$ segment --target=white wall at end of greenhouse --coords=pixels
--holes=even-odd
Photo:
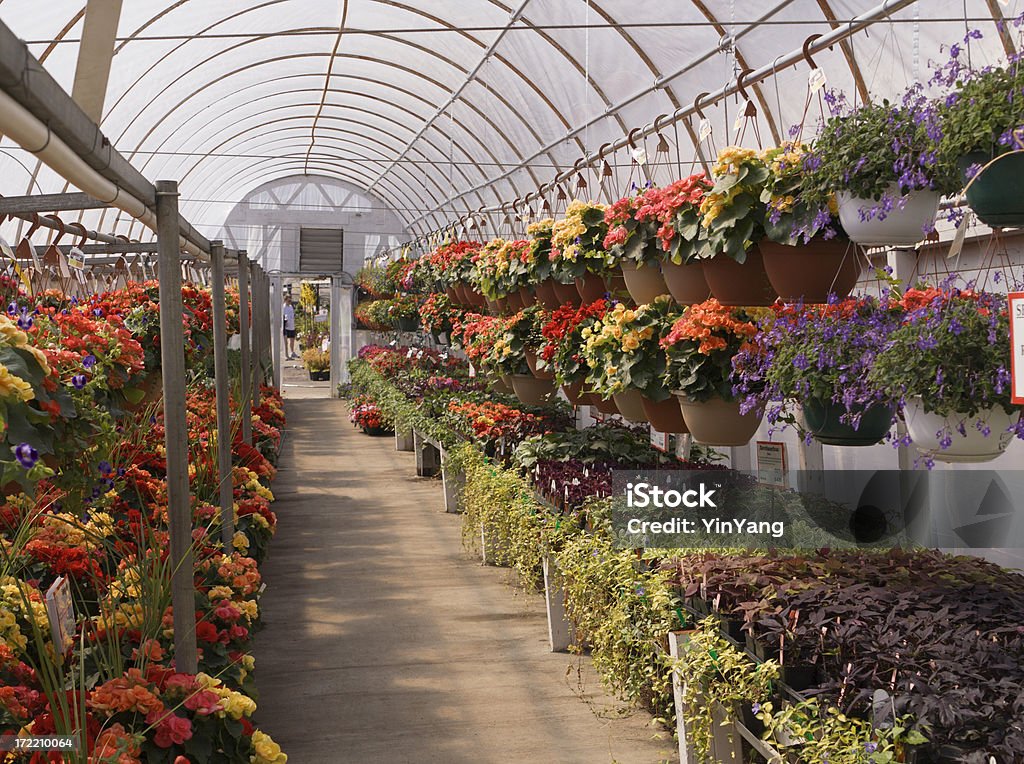
[[[271,272],[300,273],[299,232],[302,227],[344,230],[343,256],[345,273],[353,276],[366,259],[388,248],[396,248],[409,238],[401,219],[379,199],[352,185],[335,179],[314,175],[289,177],[265,184],[248,193],[228,216],[221,231],[214,238],[223,238],[228,248],[247,250],[250,258]]]

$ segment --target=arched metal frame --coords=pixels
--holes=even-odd
[[[535,190],[553,187],[539,181],[541,155],[558,180],[571,170],[562,147],[556,153],[551,135],[539,132],[524,114],[487,77],[483,66],[465,66],[433,48],[381,31],[375,37],[412,50],[446,67],[438,80],[397,61],[358,55],[349,56],[386,71],[379,79],[347,72],[302,72],[246,84],[241,90],[257,90],[285,79],[319,77],[326,81],[323,89],[299,88],[272,93],[272,97],[302,97],[311,93],[323,94],[324,114],[315,118],[293,116],[268,120],[224,138],[188,131],[188,126],[205,116],[200,94],[232,75],[213,71],[177,103],[163,110],[155,96],[118,128],[123,140],[138,122],[148,128],[131,148],[113,140],[127,156],[148,156],[141,163],[143,169],[155,166],[162,150],[173,153],[191,141],[200,146],[177,163],[186,178],[202,188],[218,170],[218,154],[250,146],[257,157],[261,149],[302,152],[302,143],[291,140],[305,119],[310,161],[331,168],[331,176],[364,185],[399,213],[417,236],[445,225],[449,214],[465,215],[482,208],[485,194],[499,205],[511,201],[502,188],[518,199]],[[582,155],[588,152],[572,119],[498,46],[486,60],[493,61],[530,93],[531,108],[539,109],[567,129],[562,143],[573,144]],[[530,30],[553,51],[553,55],[581,76],[589,72],[586,62],[542,27],[526,1],[517,12],[500,0],[485,1],[507,16],[506,31],[514,25]],[[457,103],[487,125],[488,135],[481,135],[468,123],[434,107],[435,101],[389,80],[386,72],[394,68],[441,93],[459,92]],[[587,1],[587,8],[613,29],[658,83],[665,77],[637,39],[601,2]],[[483,52],[489,48],[486,40],[427,10],[393,0],[365,0],[421,19],[456,34]],[[231,191],[253,178],[262,180],[291,166],[291,154],[269,167],[265,158],[247,160],[249,171],[233,173]],[[215,69],[217,59],[269,38],[270,34],[244,39],[198,61],[182,75],[182,79]],[[142,22],[114,51],[122,54],[127,44],[193,1],[177,0]],[[598,80],[589,76],[585,86],[605,108],[604,116],[625,133],[630,130]],[[105,110],[108,117],[118,114],[120,105],[144,87],[159,93],[150,83],[159,61],[153,63]],[[267,0],[207,22],[199,35],[289,0]],[[749,87],[771,137],[778,142],[780,114],[775,113],[758,84]],[[1015,54],[1014,40],[1002,23],[1004,11],[998,0],[984,0],[1005,54]],[[860,99],[870,96],[851,42],[838,44]],[[247,110],[241,121],[321,103],[319,98],[252,113],[251,108],[271,95],[242,102],[237,108]],[[250,61],[234,74],[296,58],[326,58],[329,53],[317,51]],[[727,34],[723,21],[711,10],[712,0],[689,0],[690,5],[721,35]],[[814,0],[824,24],[835,29],[841,24],[829,0]],[[500,129],[501,120],[516,119],[535,145],[529,145]],[[662,92],[672,110],[680,109],[680,96],[668,81],[649,92]],[[78,8],[53,39],[62,41],[83,19],[85,8]],[[366,98],[379,106],[332,103],[331,94],[347,99]],[[375,87],[371,93],[337,87],[345,79]],[[680,125],[697,152],[700,144],[689,120],[683,119]],[[318,156],[315,146],[320,144],[346,152],[342,157]],[[444,194],[450,172],[457,175],[461,193]],[[173,128],[153,146],[158,129],[173,119]],[[740,44],[733,49],[738,67],[747,68]],[[494,151],[499,146],[510,152],[514,162],[502,161]],[[182,40],[168,55],[182,54],[191,40]],[[130,222],[120,213],[112,221],[115,230]],[[464,92],[471,81],[479,84],[483,95]],[[461,156],[443,158],[445,142]],[[326,35],[339,32],[338,27],[312,27]],[[297,125],[267,130],[278,122],[295,121]],[[52,41],[40,57],[45,60],[57,47]],[[28,190],[37,182],[40,166],[36,166]],[[426,211],[415,217],[404,212],[418,209]],[[403,128],[411,133],[411,141],[401,135]],[[199,105],[191,111],[186,106],[193,100]],[[450,76],[461,87],[447,85]],[[431,107],[422,114],[417,106]]]

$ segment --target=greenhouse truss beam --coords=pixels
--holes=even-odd
[[[115,46],[115,39],[121,14],[122,0],[87,0],[86,12],[78,55],[72,94],[73,99],[96,124],[101,121]]]
[[[770,77],[779,72],[805,60],[805,53],[814,54],[843,41],[889,15],[913,4],[918,0],[886,0],[881,4],[811,42],[806,49],[802,46],[776,59],[771,63],[747,74],[696,101],[656,120],[651,124],[636,129],[626,136],[603,147],[601,151],[585,156],[579,160],[573,170],[558,175],[550,186],[563,182],[581,167],[588,167],[600,161],[608,153],[623,149],[636,140],[646,137],[676,121],[696,115],[698,110],[712,105]],[[486,184],[458,193],[451,201],[479,192]],[[518,168],[514,168],[487,183],[494,183],[515,172]],[[483,208],[480,212],[496,212],[502,210],[503,206]],[[423,216],[411,222],[414,226]]]
[[[85,193],[72,192],[68,193],[30,195],[11,197],[0,197],[0,215],[9,215],[45,212],[74,211],[108,208],[109,203],[100,201]]]

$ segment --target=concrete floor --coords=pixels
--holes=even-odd
[[[263,572],[267,587],[261,604],[266,627],[255,639],[259,700],[258,723],[282,745],[292,764],[331,764],[335,762],[443,762],[449,764],[500,762],[658,762],[675,759],[671,739],[652,726],[647,713],[633,712],[603,693],[587,659],[577,675],[578,658],[548,652],[542,596],[518,594],[507,585],[511,572],[482,566],[461,548],[459,516],[444,513],[440,481],[414,477],[413,454],[395,452],[393,438],[370,438],[351,428],[344,402],[306,397],[320,391],[285,387],[288,427],[275,491],[279,530]],[[297,372],[286,369],[285,382]]]

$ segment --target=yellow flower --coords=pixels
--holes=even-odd
[[[10,373],[6,366],[0,364],[0,398],[11,399],[25,402],[31,400],[35,397],[31,385],[21,378]]]
[[[16,324],[5,315],[0,315],[0,335],[8,344],[19,348],[25,346],[28,339],[27,334],[17,327]]]
[[[639,340],[637,332],[629,332],[623,339],[622,346],[625,351],[631,351],[636,350],[639,346]]]
[[[285,764],[287,761],[287,755],[282,752],[280,746],[272,740],[270,736],[259,730],[254,730],[252,737],[252,742],[254,753],[250,758],[251,764]]]
[[[243,553],[247,551],[249,547],[249,540],[245,533],[241,531],[236,531],[232,539],[232,544],[235,549]]]

